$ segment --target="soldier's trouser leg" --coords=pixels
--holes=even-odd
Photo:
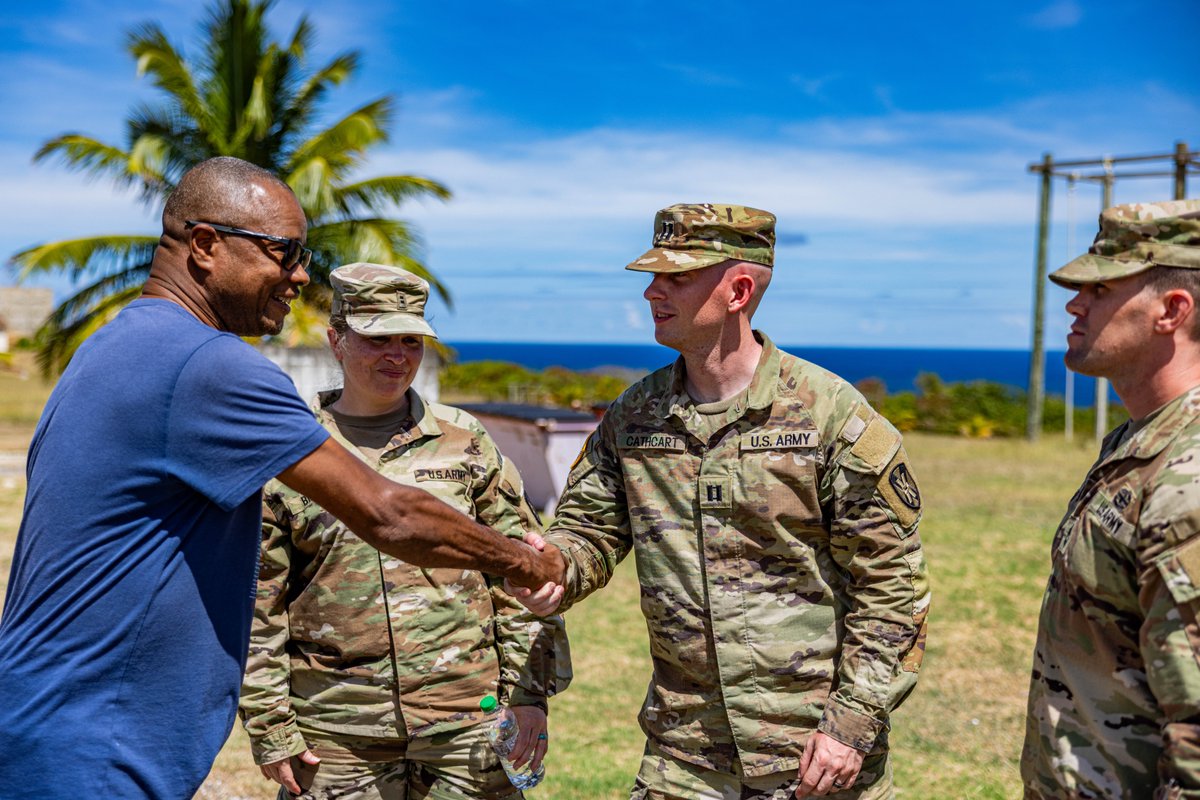
[[[799,781],[795,770],[754,777],[714,771],[674,758],[648,742],[629,800],[794,800]],[[831,800],[891,800],[894,796],[890,763],[886,753],[865,758],[857,783],[848,790],[826,795]]]
[[[306,732],[305,737],[310,748],[322,761],[315,768],[302,766],[293,758],[293,769],[307,770],[300,782],[305,791],[298,797],[302,800],[464,800],[521,800],[522,795],[512,787],[480,728],[476,728],[408,741],[345,736],[326,738]],[[291,800],[295,797],[281,789],[277,800]]]
[[[410,771],[408,800],[462,800],[466,798],[482,800],[521,800],[524,795],[513,787],[486,737],[482,725],[433,737],[424,737],[409,742],[408,757]]]

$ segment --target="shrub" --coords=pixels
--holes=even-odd
[[[1027,393],[1017,388],[993,382],[979,381],[947,384],[934,373],[921,373],[916,380],[917,391],[888,394],[882,382],[872,377],[856,385],[872,405],[901,431],[921,431],[978,438],[1024,436],[1027,416]],[[1043,429],[1049,432],[1064,431],[1066,411],[1065,400],[1058,395],[1046,399],[1043,414]],[[1074,413],[1075,431],[1086,436],[1095,426],[1094,408],[1075,408]],[[1113,404],[1110,408],[1108,427],[1116,425],[1129,416],[1122,406]]]

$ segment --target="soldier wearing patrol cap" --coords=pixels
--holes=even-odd
[[[1074,318],[1067,341],[1066,365],[1078,373],[1108,378],[1132,417],[1105,437],[1098,459],[1071,500],[1053,541],[1051,573],[1043,601],[1033,665],[1022,767],[1026,798],[1120,798],[1154,800],[1200,797],[1200,504],[1200,309],[1200,199],[1116,206],[1101,213],[1100,230],[1089,251],[1052,274],[1050,280],[1075,292],[1065,308]]]
[[[548,749],[546,698],[566,688],[571,678],[569,654],[561,618],[537,620],[481,572],[459,568],[422,568],[381,554],[317,504],[276,480],[264,492],[261,565],[249,656],[240,707],[254,757],[265,775],[281,784],[280,798],[367,800],[467,797],[495,800],[520,798],[484,737],[479,699],[497,693],[522,723],[514,757],[538,765]],[[344,386],[317,396],[312,409],[333,437],[381,474],[398,483],[423,489],[457,510],[512,538],[541,528],[525,498],[521,478],[477,420],[459,409],[424,401],[412,388],[427,338],[437,338],[424,315],[429,284],[410,273],[392,266],[358,263],[331,272],[334,295],[328,338],[344,374]]]
[[[607,584],[619,562],[635,550],[654,669],[640,721],[649,741],[631,798],[773,798],[820,795],[850,799],[893,796],[887,741],[890,713],[913,689],[922,655],[929,594],[919,535],[921,498],[898,433],[845,380],[782,351],[750,323],[773,271],[774,215],[732,204],[673,205],[656,214],[653,248],[626,268],[652,274],[645,293],[658,341],[680,352],[679,360],[631,387],[612,405],[573,466],[546,541],[560,549],[568,565],[563,584],[516,594],[539,614],[566,607]]]

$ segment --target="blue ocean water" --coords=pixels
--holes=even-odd
[[[1020,350],[857,348],[791,346],[783,344],[782,349],[825,367],[853,383],[868,378],[879,378],[891,392],[915,390],[915,380],[921,372],[934,372],[946,382],[991,381],[1023,389],[1027,388],[1030,353]],[[594,344],[451,342],[460,362],[487,360],[509,361],[536,370],[556,365],[578,371],[612,366],[650,371],[674,361],[675,352],[656,344]],[[1062,351],[1046,353],[1046,392],[1050,395],[1065,395],[1066,373]],[[1077,374],[1074,378],[1075,401],[1079,407],[1092,406],[1094,398],[1094,380]]]

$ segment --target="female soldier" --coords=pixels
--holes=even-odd
[[[565,631],[560,618],[537,619],[510,599],[489,575],[458,569],[421,569],[379,553],[320,507],[274,480],[264,490],[262,557],[255,616],[240,712],[262,773],[282,785],[279,797],[404,799],[519,798],[484,738],[478,701],[495,692],[515,710],[521,729],[514,760],[538,765],[546,752],[546,698],[565,688],[571,677]],[[353,263],[330,274],[335,292],[327,339],[344,372],[344,388],[319,394],[313,410],[333,435],[390,479],[424,489],[484,524],[513,537],[539,530],[536,515],[525,501],[520,477],[478,422],[461,410],[424,402],[411,387],[423,355],[425,337],[436,337],[423,315],[429,285],[401,268]]]

